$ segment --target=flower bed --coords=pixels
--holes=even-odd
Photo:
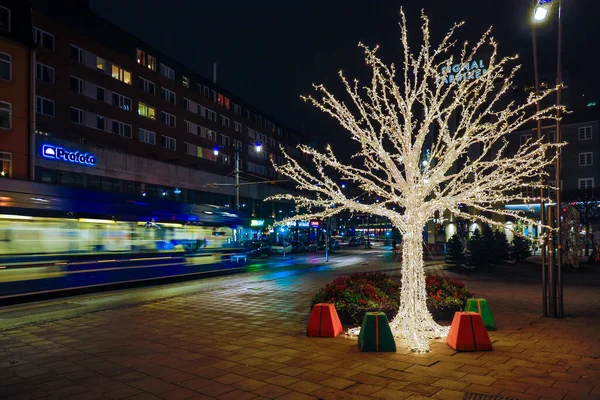
[[[427,306],[434,318],[440,320],[451,320],[455,311],[462,311],[468,298],[473,297],[472,293],[467,291],[463,282],[450,278],[445,278],[439,275],[426,275]]]
[[[361,322],[365,312],[372,311],[378,311],[385,312],[389,318],[394,317],[399,308],[400,286],[391,276],[380,272],[363,272],[337,278],[316,293],[311,304],[322,303],[333,303],[343,323],[357,325]],[[428,296],[427,303],[434,316],[442,319],[446,319],[445,311],[461,310],[471,295],[465,288],[463,283],[454,279],[446,279],[441,276],[426,276],[427,292]]]

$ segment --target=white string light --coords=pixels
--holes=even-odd
[[[403,236],[402,286],[399,311],[391,324],[395,336],[404,338],[409,348],[418,352],[428,352],[430,339],[445,337],[449,329],[436,323],[427,309],[423,252],[423,226],[434,216],[450,212],[456,217],[479,220],[504,229],[504,224],[485,215],[494,214],[537,226],[538,221],[527,218],[522,211],[503,209],[505,203],[540,201],[521,193],[524,186],[538,188],[542,186],[539,178],[557,157],[559,144],[530,140],[520,146],[516,154],[508,155],[505,136],[532,121],[552,118],[557,107],[550,107],[537,112],[530,107],[554,90],[547,90],[539,96],[530,95],[522,106],[511,102],[502,103],[519,66],[507,67],[517,56],[497,60],[497,46],[489,29],[473,47],[464,42],[457,61],[450,55],[457,45],[453,35],[462,22],[453,26],[437,48],[431,49],[428,18],[422,14],[422,44],[417,54],[409,48],[406,18],[401,10],[401,40],[404,48],[401,72],[398,78],[395,65],[385,65],[377,55],[377,48],[371,49],[363,45],[366,63],[373,70],[370,85],[361,88],[356,80],[351,83],[339,72],[351,101],[347,104],[337,99],[322,85],[315,85],[318,97],[309,96],[304,98],[339,122],[360,146],[360,150],[354,157],[362,161],[351,166],[339,161],[329,145],[323,153],[303,144],[297,147],[313,162],[310,170],[283,151],[285,164],[274,166],[277,171],[295,182],[298,189],[308,195],[280,194],[267,200],[285,199],[295,201],[298,214],[279,223],[312,218],[326,218],[343,211],[373,214],[388,218]],[[448,79],[452,65],[466,66],[488,44],[491,48],[491,57],[485,70],[475,79]],[[380,202],[372,204],[347,195],[341,188],[342,183],[352,182],[363,191],[379,198]],[[467,153],[476,145],[480,154],[470,158]],[[449,125],[450,118],[456,118],[456,126],[453,130]],[[468,214],[460,205],[468,206],[476,215]],[[432,126],[436,127],[436,136],[429,134]]]

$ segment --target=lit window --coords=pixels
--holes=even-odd
[[[161,147],[164,148],[175,151],[176,147],[176,140],[173,138],[168,136],[162,135],[161,136]]]
[[[162,111],[161,114],[161,121],[162,123],[170,126],[171,127],[175,127],[176,125],[176,117],[173,115]]]
[[[155,57],[148,55],[147,58],[147,66],[150,70],[155,71],[156,71],[156,61]]]
[[[592,126],[584,126],[586,127],[582,127],[578,128],[578,137],[580,141],[583,140],[588,140],[592,139]]]
[[[100,57],[96,57],[96,66],[98,70],[106,71],[107,67],[107,61],[104,59]]]
[[[83,91],[83,80],[73,76],[70,76],[70,89],[75,92],[81,94]]]
[[[147,64],[146,56],[145,52],[139,49],[136,49],[136,55],[137,63],[144,66]]]
[[[149,106],[145,104],[140,102],[139,104],[138,102],[138,114],[144,117],[149,118],[154,120],[155,118],[155,108]]]
[[[182,83],[183,87],[188,88],[189,90],[190,86],[190,79],[188,77],[184,76],[182,76]]]
[[[11,104],[9,103],[4,102],[0,102],[0,129],[10,130],[12,125],[11,120]]]
[[[12,154],[10,153],[4,152],[0,152],[0,177],[9,178],[11,177],[12,169]]]
[[[593,153],[591,152],[586,152],[584,153],[579,153],[579,166],[589,166],[593,165]]]
[[[80,48],[76,46],[71,44],[70,47],[70,58],[78,63],[83,63],[83,50]]]
[[[139,131],[139,141],[153,145],[157,144],[155,139],[156,135],[155,132],[140,128]]]
[[[217,103],[222,106],[228,109],[230,109],[230,99],[225,96],[221,94],[218,94],[217,99]]]
[[[219,162],[223,164],[229,165],[230,163],[230,158],[229,156],[222,153],[219,153],[218,158]]]
[[[54,51],[54,37],[53,35],[38,28],[34,28],[34,40],[37,45],[42,48]]]
[[[70,119],[72,123],[79,124],[83,124],[83,111],[80,109],[76,109],[78,108],[71,107],[70,110]]]
[[[119,80],[127,84],[131,84],[131,73],[115,65],[112,65],[112,67],[111,76],[115,79]]]
[[[167,78],[167,79],[174,80],[175,80],[175,74],[173,69],[161,63],[160,66],[160,75]]]
[[[11,29],[11,13],[10,9],[0,6],[0,29],[8,31],[12,30]]]
[[[54,83],[55,79],[55,72],[54,68],[48,66],[40,63],[36,63],[36,79],[39,80],[49,83]]]
[[[176,102],[176,94],[173,92],[163,87],[161,87],[161,98],[164,100],[169,102],[170,103],[175,104]]]
[[[36,99],[36,112],[45,115],[49,116],[54,117],[55,113],[55,104],[52,100],[37,96]]]
[[[0,53],[0,79],[5,80],[11,80],[11,56],[8,54],[4,53]]]

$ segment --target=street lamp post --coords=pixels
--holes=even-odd
[[[235,207],[239,212],[240,208],[240,184],[239,180],[240,170],[240,154],[243,148],[242,146],[234,146],[234,167],[235,179],[234,183],[236,195]],[[254,143],[255,147],[255,150],[258,154],[262,149],[262,143],[259,141]],[[215,146],[213,150],[214,155],[218,157],[221,146]]]
[[[561,238],[562,232],[561,209],[561,192],[562,188],[561,179],[561,155],[559,154],[556,161],[556,209],[557,237],[558,241],[556,258],[557,266],[557,273],[556,277],[557,285],[557,315],[560,319],[564,316],[563,303],[562,264],[562,242]],[[562,139],[561,126],[560,122],[561,112],[560,108],[561,104],[562,84],[562,0],[558,0],[558,33],[557,56],[557,72],[556,83],[558,87],[557,94],[557,107],[556,112],[557,122],[556,135],[555,135],[557,143],[560,143]]]
[[[542,299],[543,303],[543,314],[546,318],[548,315],[548,307],[547,303],[548,299],[548,277],[547,270],[546,249],[548,238],[544,238],[544,242],[542,242],[541,249],[542,277],[542,287],[543,295]],[[536,96],[539,96],[540,89],[539,78],[539,73],[537,51],[537,41],[536,37],[535,24],[532,24],[532,31],[533,59],[534,64],[535,86]],[[543,175],[540,173],[540,217],[542,225],[546,223],[543,181]],[[537,119],[537,138],[539,141],[542,137],[541,120]],[[538,114],[540,111],[540,103],[538,99],[536,103],[536,107]],[[542,227],[541,237],[545,237],[546,230]],[[536,0],[534,0],[534,10],[535,8]]]
[[[549,253],[550,257],[548,270],[550,289],[550,301],[549,308],[550,316],[562,318],[564,316],[563,299],[562,268],[562,248],[561,235],[562,231],[561,210],[561,155],[557,157],[555,168],[556,204],[554,208],[554,216],[556,223],[556,266],[552,259],[552,255],[554,247],[553,240],[549,240]],[[548,11],[552,1],[558,2],[558,33],[557,56],[557,71],[556,82],[557,86],[556,111],[556,130],[555,137],[556,143],[560,143],[562,138],[560,120],[561,114],[562,74],[562,0],[537,0],[537,5],[534,9],[534,21],[543,21],[548,15]],[[539,85],[535,31],[533,34],[534,56],[534,66],[536,77],[536,90],[539,94]],[[546,286],[544,286],[544,315],[547,315],[545,298],[547,293]],[[538,121],[538,139],[541,134],[540,121]],[[543,264],[543,280],[546,271]],[[549,221],[553,216],[549,213],[548,217]],[[541,203],[541,210],[543,210],[543,203]],[[544,250],[542,252],[544,258]]]

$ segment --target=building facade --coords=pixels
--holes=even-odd
[[[17,160],[13,154],[11,177],[87,189],[138,194],[188,202],[235,207],[236,201],[234,182],[235,159],[239,156],[240,184],[240,209],[258,217],[284,217],[294,212],[292,203],[264,203],[263,199],[276,193],[288,192],[292,189],[281,184],[270,160],[281,161],[280,145],[297,158],[301,157],[296,147],[302,140],[300,133],[289,128],[192,70],[90,11],[85,2],[59,2],[31,1],[30,33],[35,44],[34,64],[30,68],[34,77],[34,109],[35,133],[19,135],[31,142],[27,153],[30,157],[29,174],[16,174]],[[21,76],[12,82],[24,82]]]
[[[34,109],[32,101],[34,90],[33,71],[32,67],[35,61],[34,47],[31,30],[31,16],[28,7],[18,0],[6,1],[0,2],[0,178],[10,178],[27,180],[32,177],[31,161],[30,156],[32,145],[31,139],[33,131]]]

